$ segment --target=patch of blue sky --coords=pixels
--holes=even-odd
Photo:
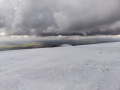
[[[45,3],[41,0],[39,0],[41,4],[45,5]]]
[[[19,0],[15,8],[16,9],[18,9],[19,5],[21,1],[22,0]]]

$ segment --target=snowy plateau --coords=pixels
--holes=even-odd
[[[1,51],[0,54],[0,90],[120,90],[120,42],[113,42],[115,43],[94,44],[90,45],[70,46],[62,47],[48,48],[30,49],[19,50]]]

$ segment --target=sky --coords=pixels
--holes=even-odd
[[[0,35],[22,35],[49,36],[56,36],[61,35],[65,36],[78,35],[83,36],[83,35],[87,36],[100,35],[119,35],[120,33],[120,0],[0,0]]]

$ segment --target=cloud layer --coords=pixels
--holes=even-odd
[[[120,32],[120,0],[42,0],[20,0],[22,1],[14,0],[0,0],[0,32],[4,32],[8,34],[9,35],[39,35],[43,36],[52,35],[87,35],[106,34],[104,35],[111,34],[119,34]]]

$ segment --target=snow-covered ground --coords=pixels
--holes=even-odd
[[[0,52],[0,90],[120,90],[120,42],[115,42],[117,43],[110,43],[100,44],[88,45],[64,47],[49,48],[31,49],[23,50],[3,51]]]

